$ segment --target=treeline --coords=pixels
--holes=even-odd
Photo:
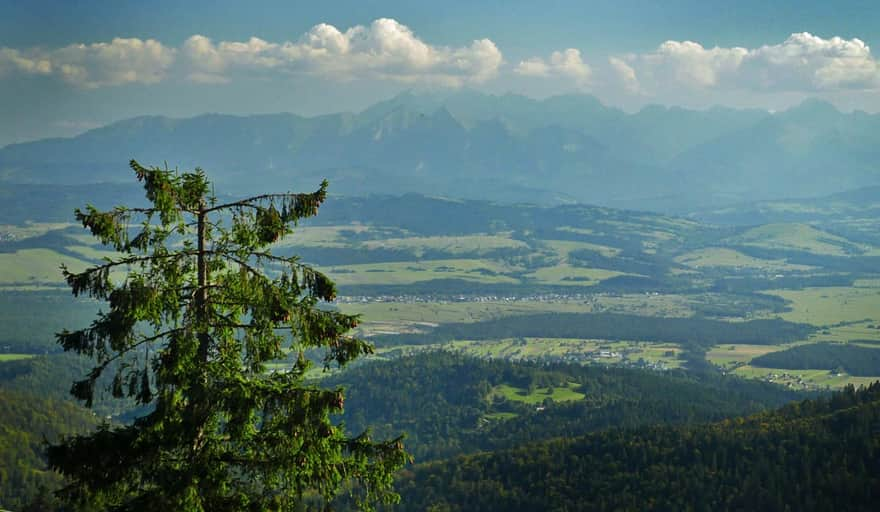
[[[831,397],[792,404],[778,411],[706,425],[664,426],[609,430],[580,437],[529,444],[512,449],[456,458],[441,463],[423,464],[407,471],[397,486],[403,497],[397,510],[488,511],[579,510],[786,511],[874,511],[880,496],[880,382],[856,392],[851,386]]]
[[[803,339],[816,330],[813,326],[776,319],[766,319],[741,322],[728,322],[696,317],[684,318],[643,316],[607,313],[546,313],[514,316],[471,323],[458,323],[444,324],[424,333],[389,335],[377,336],[371,339],[380,345],[440,343],[455,340],[477,340],[522,337],[598,339],[617,340],[634,340],[654,342],[673,342],[694,347],[706,347],[723,343],[752,344],[780,344]]]
[[[346,392],[345,425],[353,433],[359,433],[369,426],[378,437],[392,437],[405,432],[407,449],[420,461],[444,458],[464,453],[512,447],[535,440],[574,436],[612,427],[632,427],[658,423],[693,423],[752,413],[789,402],[803,396],[779,386],[733,378],[699,379],[681,372],[658,373],[618,368],[557,364],[547,365],[476,359],[443,351],[435,351],[359,366],[321,383],[325,386],[345,386]],[[564,402],[547,401],[539,411],[536,405],[503,398],[492,390],[503,384],[526,390],[551,387],[568,387],[586,396],[582,399]]]
[[[880,375],[880,349],[864,347],[856,345],[824,342],[797,346],[781,351],[769,353],[752,359],[750,365],[759,367],[787,369],[808,369],[839,370],[855,376],[875,376]]]

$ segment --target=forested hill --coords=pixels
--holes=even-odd
[[[61,475],[47,470],[44,451],[45,441],[58,442],[59,436],[84,432],[93,428],[98,422],[91,412],[72,403],[29,393],[7,389],[0,385],[0,498],[0,509],[20,510],[37,499],[52,501],[51,492],[61,484]]]
[[[880,496],[880,382],[856,392],[851,386],[828,398],[792,404],[774,412],[698,426],[658,426],[604,431],[577,438],[535,443],[504,451],[461,457],[444,462],[416,466],[397,485],[403,496],[401,510],[488,511],[581,510],[685,510],[705,511],[750,510],[758,511],[875,510]]]
[[[448,457],[464,453],[517,446],[534,440],[576,436],[605,428],[638,426],[659,423],[683,423],[702,422],[743,415],[778,406],[803,396],[779,386],[731,377],[696,377],[680,372],[661,373],[629,369],[561,364],[514,363],[501,360],[482,360],[441,351],[433,351],[360,366],[323,382],[325,386],[343,385],[346,389],[345,423],[350,432],[357,433],[370,426],[378,437],[393,437],[405,432],[407,449],[420,461]]]

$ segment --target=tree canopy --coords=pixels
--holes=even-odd
[[[69,503],[115,510],[288,510],[305,506],[323,506],[344,489],[365,509],[375,502],[395,501],[391,475],[409,459],[399,438],[375,443],[367,432],[351,438],[330,416],[343,411],[343,389],[325,389],[306,383],[305,374],[311,364],[304,354],[308,349],[324,349],[324,366],[342,365],[373,350],[368,343],[348,334],[359,319],[320,305],[335,299],[335,285],[324,275],[296,258],[273,255],[269,246],[291,232],[299,219],[315,215],[326,197],[327,181],[314,192],[266,194],[219,205],[204,171],[187,172],[145,167],[132,160],[130,166],[145,189],[149,208],[118,207],[104,212],[90,206],[76,212],[76,219],[103,243],[112,246],[119,255],[82,272],[63,271],[74,296],[85,295],[108,303],[89,327],[56,335],[62,348],[93,358],[95,367],[72,386],[71,393],[90,406],[97,393],[107,392],[118,398],[132,398],[152,411],[126,426],[102,425],[92,434],[73,437],[48,449],[49,463],[69,480],[60,496]],[[284,371],[267,371],[267,362],[291,356],[295,363]]]

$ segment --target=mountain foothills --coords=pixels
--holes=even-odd
[[[118,165],[135,155],[141,160],[161,162],[173,155],[174,164],[186,168],[205,167],[225,189],[250,190],[290,186],[292,175],[297,183],[312,183],[328,177],[336,194],[357,195],[417,192],[516,202],[584,202],[619,207],[680,212],[753,200],[816,196],[880,184],[880,115],[839,112],[829,104],[812,99],[785,112],[716,108],[700,111],[652,106],[631,114],[604,105],[589,95],[558,96],[539,101],[516,95],[495,96],[466,91],[448,95],[406,93],[357,113],[342,113],[308,118],[290,114],[257,115],[242,117],[214,114],[185,119],[142,117],[121,121],[69,139],[54,139],[11,145],[0,149],[0,179],[10,183],[83,184],[100,181],[121,182],[128,178]]]

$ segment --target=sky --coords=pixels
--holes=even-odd
[[[707,0],[523,1],[519,0],[373,1],[165,1],[0,0],[0,145],[54,136],[70,136],[114,121],[141,115],[191,116],[209,112],[237,114],[287,112],[309,115],[358,110],[407,90],[450,92],[466,88],[493,94],[516,93],[538,98],[567,93],[592,94],[607,104],[634,111],[649,103],[702,109],[717,105],[782,110],[813,96],[828,100],[842,110],[880,111],[880,40],[880,2],[873,0],[767,0],[713,1]]]

